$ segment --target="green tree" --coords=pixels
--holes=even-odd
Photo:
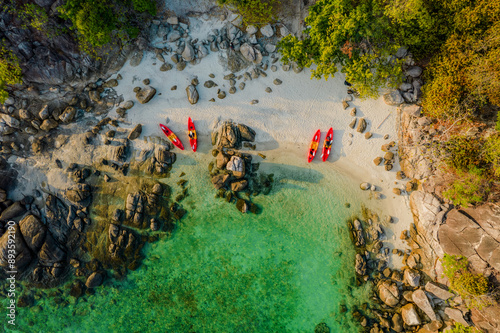
[[[279,44],[279,49],[283,56],[283,61],[294,61],[302,67],[318,66],[311,71],[314,78],[334,76],[338,71],[340,66],[347,79],[363,97],[376,97],[380,88],[388,86],[395,87],[402,81],[402,61],[392,57],[402,45],[417,45],[424,49],[426,45],[437,43],[429,40],[430,32],[436,30],[435,21],[423,0],[392,1],[374,0],[362,0],[354,2],[349,0],[319,0],[311,7],[305,21],[308,28],[304,31],[306,38],[300,39],[291,35],[284,38]]]
[[[12,52],[2,45],[0,45],[0,103],[4,103],[8,97],[8,93],[5,89],[7,85],[12,85],[22,83],[22,74],[18,58]]]
[[[138,32],[138,28],[134,22],[136,19],[134,10],[141,13],[146,12],[152,15],[156,15],[156,2],[153,0],[132,0],[124,1],[112,0],[105,2],[98,0],[67,0],[64,4],[58,8],[60,13],[61,17],[70,21],[79,38],[81,47],[86,51],[94,55],[98,49],[118,40],[125,42],[132,38],[135,38]]]

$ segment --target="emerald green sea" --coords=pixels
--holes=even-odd
[[[351,311],[343,312],[339,309],[344,303],[348,310],[366,301],[368,292],[355,286],[354,253],[348,234],[345,220],[359,210],[359,201],[356,195],[357,184],[333,170],[334,163],[311,163],[284,164],[278,158],[269,162],[262,161],[260,171],[274,174],[275,183],[272,192],[266,196],[258,196],[254,201],[264,209],[260,215],[240,214],[235,206],[215,197],[207,170],[207,154],[200,154],[197,161],[184,155],[175,165],[170,178],[161,181],[175,185],[182,170],[188,182],[189,196],[183,203],[188,212],[170,239],[163,239],[146,247],[144,264],[122,281],[108,280],[91,295],[75,299],[68,295],[63,303],[56,305],[51,297],[36,300],[34,307],[20,309],[16,319],[18,332],[313,332],[317,323],[326,322],[333,332],[358,332],[358,326],[353,322]],[[345,208],[345,202],[350,202],[352,208]]]

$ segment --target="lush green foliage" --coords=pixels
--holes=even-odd
[[[431,59],[427,72],[427,82],[424,88],[424,109],[429,115],[455,118],[473,116],[485,102],[500,105],[500,2],[496,0],[375,0],[319,0],[310,9],[306,22],[305,39],[289,36],[280,42],[280,47],[284,61],[295,61],[302,67],[318,66],[313,72],[315,78],[334,76],[340,65],[347,78],[363,96],[376,96],[380,87],[396,85],[401,78],[401,62],[391,57],[401,45],[407,46],[417,58]]]
[[[276,13],[277,9],[281,3],[279,0],[217,0],[220,6],[227,5],[236,8],[239,13],[242,17],[245,24],[250,25],[254,25],[258,26],[266,24],[276,20]]]
[[[486,298],[489,289],[488,280],[486,277],[480,274],[475,274],[470,271],[468,261],[465,257],[445,254],[441,261],[443,268],[443,274],[447,277],[450,282],[450,288],[459,294],[466,303],[469,308],[475,307],[479,309],[490,304]]]
[[[474,327],[468,326],[470,327],[467,327],[459,323],[455,323],[454,327],[448,332],[451,333],[478,333],[482,332],[480,331]]]
[[[25,4],[19,12],[19,17],[31,27],[42,32],[46,32],[47,26],[49,21],[49,17],[46,11],[41,7],[36,4]],[[23,27],[24,28],[28,27],[25,24]]]
[[[133,6],[135,10],[141,13],[143,12],[147,12],[152,16],[156,15],[157,12],[156,5],[155,1],[151,0],[132,0]]]
[[[152,15],[156,15],[156,4],[154,0],[111,1],[107,2],[103,2],[99,0],[67,0],[59,9],[62,18],[66,19],[72,22],[73,28],[77,31],[82,47],[89,53],[98,48],[108,44],[115,39],[119,39],[124,42],[136,36],[138,32],[131,19],[133,14],[130,10],[131,5],[137,12],[147,12]]]
[[[64,5],[60,7],[61,16],[66,19],[69,19],[77,30],[83,42],[93,47],[100,47],[110,42],[113,32],[116,28],[117,19],[111,9],[108,3],[104,3],[98,0],[69,0],[71,1],[66,1]]]
[[[2,103],[8,98],[8,94],[5,90],[5,85],[11,85],[15,84],[22,83],[22,76],[21,69],[19,65],[19,60],[11,51],[7,49],[2,45],[0,45],[0,103]]]
[[[428,50],[438,43],[433,40],[439,35],[434,19],[430,14],[430,9],[425,8],[426,3],[422,0],[394,1],[372,0],[351,1],[347,0],[320,0],[310,8],[309,15],[305,20],[308,27],[305,31],[307,37],[301,40],[291,35],[283,39],[279,45],[284,61],[295,61],[300,67],[309,67],[316,63],[317,68],[312,71],[314,78],[334,76],[341,65],[347,79],[362,96],[377,96],[380,88],[386,86],[397,86],[402,80],[401,60],[392,57],[401,45],[414,46]]]
[[[449,28],[449,33],[440,51],[432,60],[427,72],[428,83],[424,88],[424,108],[428,114],[442,118],[471,117],[480,111],[480,107],[486,103],[500,104],[500,2],[493,0],[473,0],[469,1],[447,0],[442,3],[444,12],[443,18]]]
[[[483,149],[484,153],[484,157],[485,161],[491,164],[491,169],[496,177],[500,177],[500,134],[496,134],[491,136],[486,139]]]
[[[453,136],[446,144],[446,149],[448,152],[447,163],[454,168],[460,171],[467,171],[473,168],[482,166],[483,162],[480,157],[483,141],[477,137],[457,136]]]
[[[455,206],[467,207],[482,202],[490,191],[489,186],[489,181],[484,177],[482,171],[479,169],[474,167],[466,172],[458,170],[457,177],[447,190],[443,192],[443,196],[451,201]]]

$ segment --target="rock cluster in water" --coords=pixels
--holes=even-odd
[[[237,209],[243,213],[249,212],[258,213],[260,209],[250,200],[251,196],[255,196],[261,193],[267,194],[271,191],[273,180],[273,175],[257,174],[259,163],[252,163],[252,155],[238,151],[242,146],[255,149],[255,145],[250,144],[255,140],[255,132],[249,127],[245,125],[232,123],[231,121],[225,121],[217,130],[212,133],[212,142],[216,148],[212,151],[216,160],[208,165],[212,183],[217,191],[217,197],[225,198],[228,202],[232,202],[236,204]]]

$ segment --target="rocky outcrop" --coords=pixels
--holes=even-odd
[[[213,143],[219,148],[233,148],[240,149],[243,141],[249,141],[253,142],[255,139],[255,131],[249,127],[245,125],[241,124],[236,124],[230,121],[226,121],[217,129],[213,133]]]

